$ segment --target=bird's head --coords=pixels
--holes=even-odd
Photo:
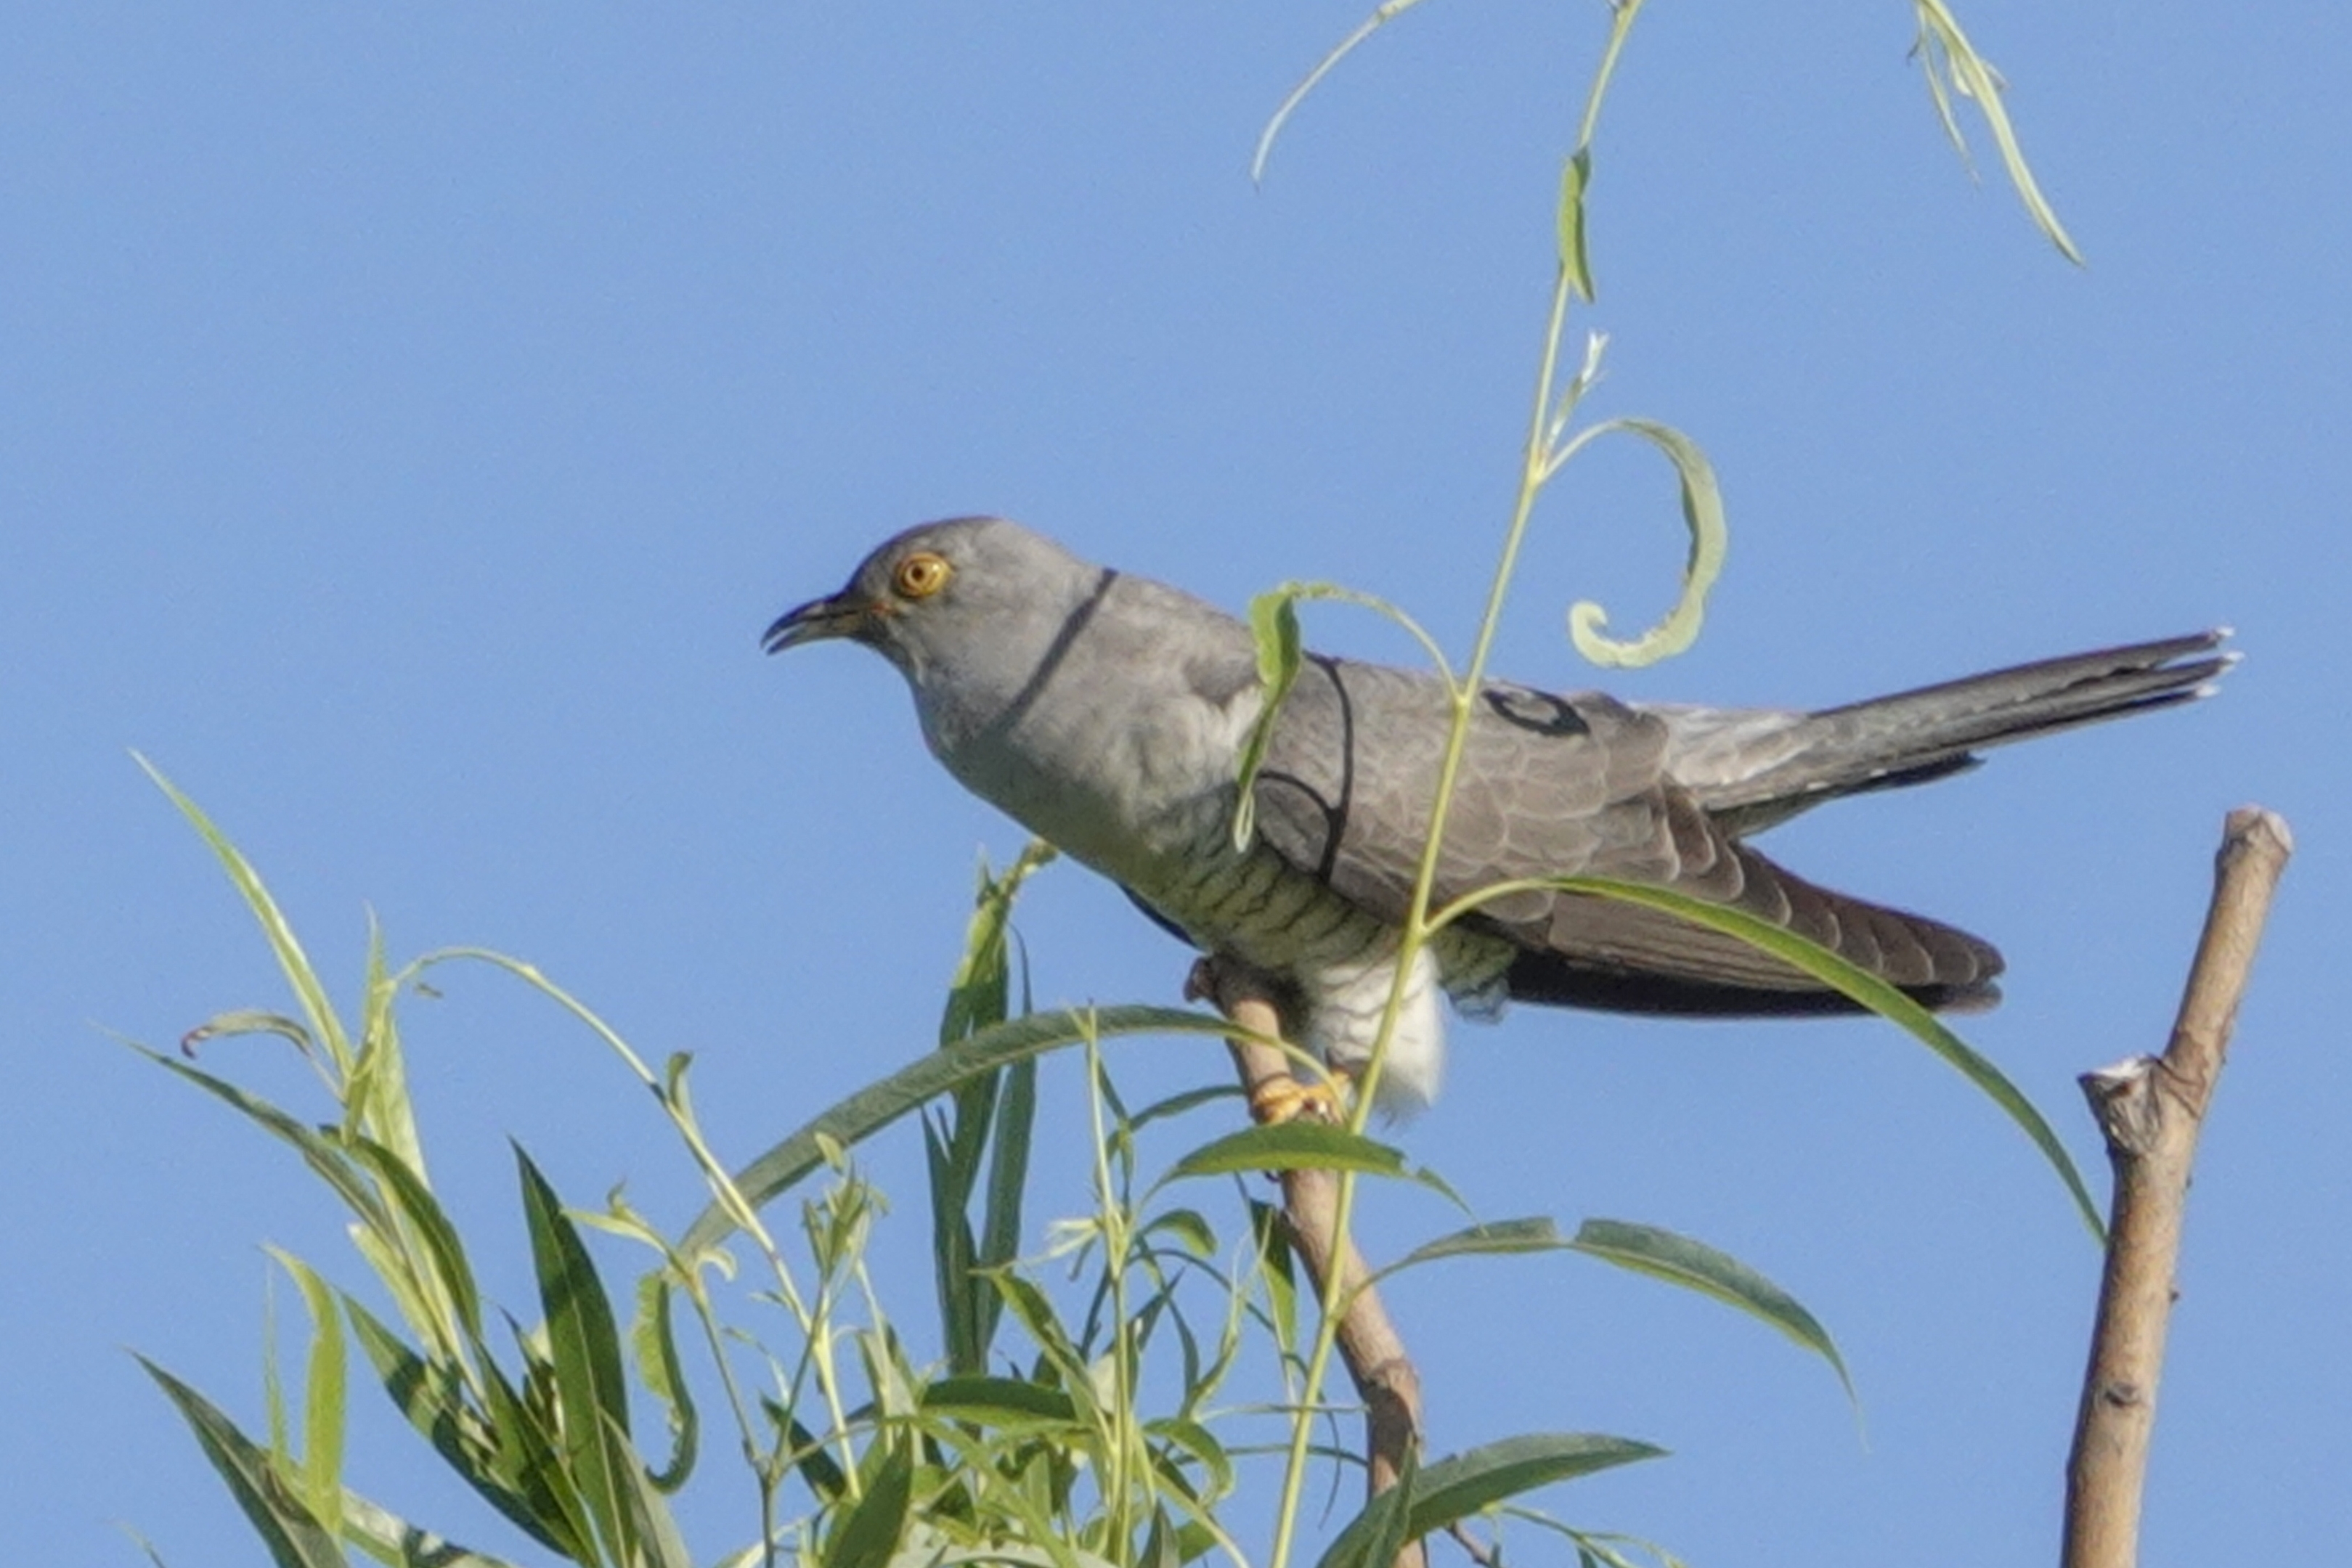
[[[845,639],[874,648],[898,666],[922,696],[941,678],[980,692],[1002,686],[1019,689],[1050,656],[1076,611],[1100,591],[1108,573],[1075,557],[1053,540],[1003,518],[965,517],[921,525],[893,537],[866,556],[840,591],[785,612],[768,628],[761,642],[771,653],[820,640]]]

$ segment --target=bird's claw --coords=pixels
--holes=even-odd
[[[1329,1080],[1304,1081],[1286,1073],[1262,1080],[1249,1093],[1252,1119],[1260,1125],[1276,1125],[1302,1118],[1337,1124],[1342,1119],[1343,1089],[1338,1082]]]

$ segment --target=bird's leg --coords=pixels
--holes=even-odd
[[[1298,1167],[1279,1173],[1285,1228],[1321,1304],[1343,1304],[1334,1340],[1366,1412],[1366,1475],[1372,1496],[1397,1486],[1422,1448],[1423,1409],[1418,1374],[1382,1302],[1363,1257],[1339,1226],[1338,1179],[1330,1170]],[[1225,957],[1201,959],[1186,984],[1187,998],[1210,1000],[1247,1034],[1227,1037],[1256,1113],[1268,1084],[1276,1080],[1303,1092],[1283,1051],[1255,1037],[1282,1037],[1279,981]],[[1428,1568],[1425,1549],[1418,1539],[1403,1542],[1387,1568]]]
[[[1325,1068],[1317,1077],[1301,1078],[1288,1054],[1272,1046],[1237,1041],[1232,1043],[1244,1082],[1253,1120],[1259,1124],[1278,1124],[1304,1117],[1336,1124],[1344,1121],[1354,1074],[1339,1067]],[[1246,1002],[1276,1013],[1270,998],[1280,988],[1273,978],[1228,957],[1204,956],[1195,962],[1184,985],[1185,1000],[1207,1001],[1232,1019]]]

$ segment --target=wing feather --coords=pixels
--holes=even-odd
[[[1990,946],[1952,927],[1814,887],[1740,843],[1665,771],[1673,733],[1666,719],[1598,694],[1557,695],[1498,684],[1482,695],[1466,744],[1433,895],[1439,905],[1502,881],[1587,874],[1650,884],[1745,910],[1832,947],[1869,971],[1944,1005],[1987,998],[2001,962]],[[1260,828],[1277,852],[1383,920],[1402,921],[1408,907],[1440,770],[1450,714],[1443,684],[1413,672],[1314,657],[1303,670],[1276,727],[1257,795]],[[1477,923],[1523,949],[1510,977],[1512,993],[1526,999],[1638,1010],[1759,1012],[1822,1010],[1843,1004],[1812,978],[1746,944],[1670,915],[1591,895],[1522,891],[1489,903]]]

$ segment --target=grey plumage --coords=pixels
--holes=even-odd
[[[768,630],[770,651],[835,636],[876,647],[907,676],[929,747],[965,786],[1125,888],[1154,916],[1202,948],[1247,961],[1293,988],[1291,1019],[1307,1043],[1343,1068],[1367,1055],[1394,977],[1394,950],[1423,841],[1449,716],[1444,687],[1430,674],[1312,655],[1278,716],[1255,795],[1258,837],[1245,852],[1230,841],[1238,749],[1261,706],[1252,637],[1241,622],[1175,589],[1085,563],[1051,540],[1002,519],[967,518],[908,529],[876,549],[840,592],[790,611]],[[1495,681],[1481,695],[1446,830],[1434,895],[1440,904],[1502,881],[1580,873],[1644,883],[1745,910],[1823,944],[1934,1007],[1989,1005],[2002,960],[1991,946],[1952,926],[1813,886],[1757,853],[1742,838],[1838,796],[1938,779],[1975,764],[1977,748],[2200,696],[2230,663],[2215,632],[2045,662],[1819,713],[1624,704],[1600,693],[1556,695]],[[1475,1013],[1513,999],[1639,1012],[1760,1015],[1850,1010],[1844,998],[1748,945],[1658,912],[1586,895],[1526,891],[1444,930],[1412,977],[1383,1082],[1391,1109],[1413,1109],[1434,1094],[1444,1046],[1438,988]]]

